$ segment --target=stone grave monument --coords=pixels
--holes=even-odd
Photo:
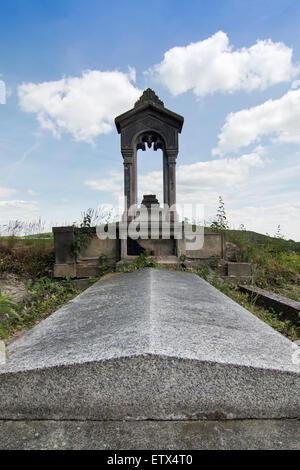
[[[204,233],[203,242],[200,248],[188,247],[181,223],[179,223],[176,208],[176,162],[179,149],[178,142],[178,135],[182,129],[184,118],[178,114],[165,108],[164,104],[151,89],[147,89],[135,104],[134,108],[117,117],[115,121],[117,130],[121,137],[121,152],[123,157],[124,175],[124,196],[125,208],[122,219],[122,227],[127,229],[129,224],[138,216],[143,227],[142,235],[137,239],[132,239],[129,235],[121,236],[121,224],[117,229],[116,239],[97,239],[95,228],[95,236],[88,247],[78,254],[72,253],[72,244],[81,229],[74,227],[53,227],[56,260],[54,270],[54,277],[62,277],[66,275],[72,275],[76,277],[87,277],[96,275],[98,271],[98,262],[99,256],[106,256],[109,263],[114,267],[124,260],[129,261],[145,250],[155,256],[159,264],[178,265],[180,257],[184,257],[188,265],[199,266],[209,262],[216,257],[220,259],[224,258],[225,250],[225,242],[223,233]],[[163,156],[163,201],[158,201],[155,195],[145,195],[140,205],[138,199],[138,187],[137,160],[138,150],[145,150],[147,146],[156,150],[161,148]],[[162,232],[167,222],[171,233],[166,237]],[[157,236],[151,236],[151,229],[157,229]],[[146,223],[142,220],[144,214],[148,214]],[[148,209],[145,213],[142,208]]]

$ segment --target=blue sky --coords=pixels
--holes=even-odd
[[[13,219],[34,220],[40,216],[54,225],[79,219],[82,211],[104,204],[115,204],[123,190],[122,163],[119,138],[113,122],[115,116],[131,108],[143,89],[152,87],[168,108],[184,116],[185,121],[180,140],[180,150],[177,162],[177,197],[179,203],[198,202],[205,205],[205,217],[208,221],[217,211],[219,194],[223,197],[231,226],[237,228],[243,223],[248,229],[274,234],[279,224],[285,237],[300,240],[299,172],[300,168],[300,3],[296,0],[248,0],[128,1],[11,0],[0,2],[0,78],[6,85],[6,104],[0,104],[0,226]],[[140,194],[155,192],[162,200],[161,152],[139,152],[138,166]]]

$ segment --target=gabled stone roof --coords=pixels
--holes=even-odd
[[[181,132],[184,120],[183,116],[180,115],[166,108],[163,103],[152,89],[148,88],[143,93],[139,99],[138,99],[133,108],[120,115],[115,118],[115,122],[118,132],[121,133],[122,126],[127,126],[129,122],[141,119],[140,118],[140,113],[148,109],[152,112],[159,114],[162,120],[167,120],[169,124],[177,129],[179,133]]]

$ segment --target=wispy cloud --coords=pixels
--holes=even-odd
[[[24,152],[20,158],[15,162],[15,165],[19,165],[23,163],[32,153],[40,147],[40,143],[39,142],[35,142],[32,146],[25,151]]]
[[[5,198],[13,196],[16,192],[16,189],[3,187],[4,186],[0,186],[0,198]]]
[[[7,223],[7,221],[12,220],[18,219],[23,220],[29,220],[37,215],[38,211],[38,204],[36,201],[14,200],[4,200],[0,202],[0,223]]]

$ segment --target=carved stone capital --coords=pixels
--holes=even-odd
[[[176,164],[177,154],[178,156],[178,150],[176,149],[167,149],[166,152],[168,163],[169,164]]]
[[[133,162],[133,150],[131,149],[123,149],[121,150],[124,161],[124,165],[132,164]]]

